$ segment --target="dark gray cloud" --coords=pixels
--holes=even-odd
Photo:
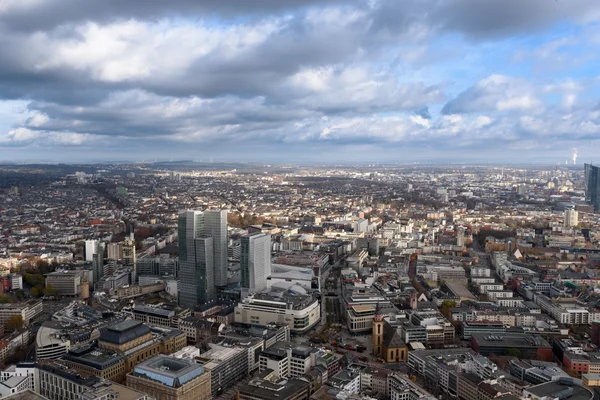
[[[560,22],[568,21],[577,23],[597,20],[600,16],[600,2],[593,0],[489,0],[482,1],[465,0],[439,0],[437,6],[431,8],[429,19],[433,24],[443,29],[462,33],[475,39],[485,39],[493,37],[505,37],[525,33],[529,34],[540,29],[547,28]]]
[[[211,18],[244,19],[255,17],[261,18],[267,15],[302,10],[310,7],[352,3],[352,0],[244,0],[171,0],[167,1],[157,0],[46,0],[31,2],[17,0],[4,0],[8,9],[0,15],[0,24],[14,31],[45,31],[61,26],[90,22],[107,23],[115,21],[131,19],[155,20],[163,17],[180,18],[211,19]]]
[[[463,90],[452,98],[448,94],[451,79],[428,68],[436,57],[419,58],[418,51],[452,53],[452,49],[433,49],[430,44],[441,37],[460,36],[465,48],[543,31],[566,21],[582,24],[600,20],[600,2],[593,0],[376,0],[371,2],[347,0],[266,0],[262,1],[182,0],[173,1],[151,0],[41,0],[34,2],[5,0],[0,9],[0,100],[28,100],[28,115],[6,134],[0,131],[0,146],[86,145],[111,146],[120,141],[155,146],[160,141],[185,145],[278,143],[310,147],[309,143],[360,148],[373,144],[392,147],[411,146],[477,146],[496,135],[508,143],[531,143],[550,131],[567,141],[566,131],[579,129],[582,139],[597,136],[600,116],[577,103],[578,91],[565,84],[565,89],[544,89],[530,80],[489,71],[483,79],[462,78]],[[564,108],[547,100],[549,93],[563,97]],[[543,112],[553,113],[552,118],[541,116]]]

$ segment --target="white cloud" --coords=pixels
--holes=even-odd
[[[153,78],[165,78],[171,75],[177,76],[183,74],[198,60],[208,56],[218,57],[224,60],[235,58],[265,42],[267,38],[282,27],[281,20],[270,19],[251,25],[236,25],[220,28],[211,28],[201,23],[178,23],[167,20],[156,23],[149,23],[132,20],[103,25],[90,22],[76,28],[78,35],[66,40],[59,35],[49,34],[36,35],[37,48],[51,49],[50,56],[39,60],[35,68],[41,71],[59,68],[69,68],[89,72],[93,79],[108,82],[118,82],[132,80],[145,80]]]

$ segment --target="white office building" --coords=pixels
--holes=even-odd
[[[93,255],[97,253],[98,244],[98,240],[86,240],[85,243],[85,260],[89,262],[93,262]]]
[[[263,233],[256,232],[246,235],[241,238],[241,252],[240,259],[242,296],[245,297],[248,295],[263,291],[267,288],[267,279],[271,274],[271,236]]]

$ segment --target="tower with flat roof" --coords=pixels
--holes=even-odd
[[[584,167],[585,197],[586,202],[594,207],[594,211],[600,211],[600,167],[594,166],[590,164],[585,164]]]

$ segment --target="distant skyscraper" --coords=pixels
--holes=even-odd
[[[410,257],[408,263],[408,275],[410,280],[412,280],[416,278],[417,272],[417,258],[418,258],[416,253],[413,253]]]
[[[572,209],[566,209],[564,215],[564,226],[567,227],[574,227],[578,225],[578,213],[576,210]]]
[[[102,242],[93,241],[97,243],[96,244],[95,250],[92,257],[92,269],[94,285],[104,276],[104,256],[105,244]],[[87,247],[87,241],[86,244]]]
[[[136,250],[135,241],[131,240],[126,240],[121,243],[122,254],[122,258],[124,265],[129,266],[135,266],[136,260]]]
[[[240,258],[242,295],[245,296],[267,289],[267,279],[271,273],[271,236],[263,233],[252,233],[241,237],[241,253]]]
[[[600,211],[600,168],[596,166],[589,164],[585,164],[584,168],[585,178],[585,196],[586,202],[594,206],[594,211]]]
[[[179,305],[188,308],[193,308],[200,304],[206,303],[215,299],[213,252],[213,239],[204,235],[204,214],[199,211],[184,211],[178,215],[178,238],[180,271],[179,294]]]
[[[96,240],[86,240],[85,243],[85,260],[90,262],[93,261],[93,256],[96,252],[97,251],[98,241]]]
[[[226,286],[227,282],[227,210],[208,210],[204,212],[198,211],[185,211],[179,214],[178,221],[179,265],[179,304],[184,307],[191,308],[215,300],[216,294],[216,286]]]
[[[121,260],[123,256],[122,251],[121,244],[119,243],[109,243],[107,247],[107,259],[116,261]]]
[[[204,213],[204,227],[202,233],[211,236],[213,239],[213,246],[214,252],[213,256],[214,262],[214,285],[218,287],[223,287],[227,285],[227,279],[228,261],[227,252],[228,248],[227,223],[228,210],[206,210]]]

